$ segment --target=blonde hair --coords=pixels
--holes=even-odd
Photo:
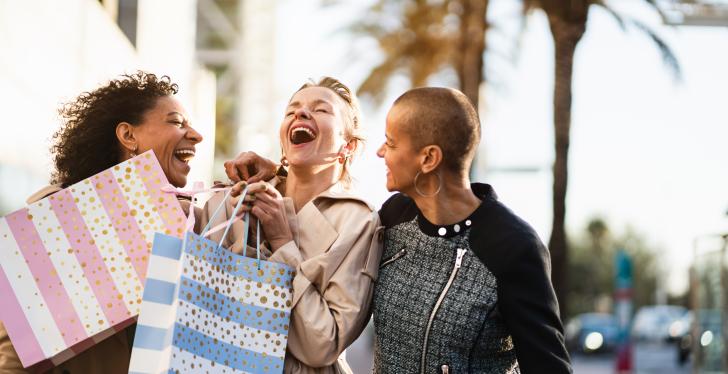
[[[336,94],[347,104],[344,119],[345,131],[344,135],[347,142],[355,142],[356,146],[354,154],[349,157],[347,157],[343,165],[343,169],[341,179],[348,187],[352,181],[349,169],[355,155],[359,153],[363,147],[366,140],[361,127],[361,112],[358,100],[355,94],[351,89],[336,78],[326,76],[317,81],[310,80],[299,88],[296,93],[304,89],[312,87],[321,87],[329,89]]]

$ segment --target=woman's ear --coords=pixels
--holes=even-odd
[[[342,145],[337,155],[338,159],[342,163],[347,159],[352,157],[357,148],[357,146],[358,142],[354,140],[350,140],[347,144]]]
[[[437,145],[430,145],[423,147],[421,153],[421,171],[426,174],[431,172],[439,167],[442,162],[443,154],[441,148]]]
[[[349,156],[353,155],[356,151],[358,147],[358,141],[354,139],[352,139],[344,146],[344,150]]]
[[[138,148],[138,144],[134,134],[135,127],[127,122],[120,122],[116,128],[116,136],[123,149],[127,150],[130,153],[135,152]]]

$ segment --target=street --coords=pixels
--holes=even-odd
[[[687,362],[683,367],[679,366],[677,362],[677,353],[674,344],[652,343],[635,343],[633,350],[633,360],[634,369],[633,373],[638,374],[685,374],[690,373],[691,363]],[[614,374],[615,357],[611,354],[594,355],[572,354],[572,360],[575,374]]]
[[[690,374],[691,364],[688,360],[681,368],[677,362],[677,352],[674,344],[652,343],[636,343],[633,348],[634,368],[633,374]],[[368,326],[364,333],[347,351],[347,359],[354,373],[371,373],[372,355],[371,349],[372,339],[371,326]],[[615,359],[613,354],[600,354],[594,355],[572,354],[572,361],[575,374],[614,374]]]

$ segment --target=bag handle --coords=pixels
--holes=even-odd
[[[218,248],[222,247],[222,245],[232,224],[238,219],[237,213],[241,206],[248,192],[248,186],[246,186],[240,195],[237,203],[233,210],[232,214],[233,218],[229,219],[225,227],[225,230],[218,244]],[[244,227],[243,228],[243,238],[242,247],[244,251],[247,251],[248,234],[249,230],[250,217],[250,213],[246,212],[243,216]],[[258,269],[260,269],[260,221],[256,220],[257,227],[256,236],[256,257]]]
[[[232,191],[232,187],[218,187],[205,189],[202,182],[194,182],[192,190],[185,190],[179,189],[171,185],[171,184],[161,187],[162,192],[173,193],[180,195],[188,196],[192,198],[192,203],[188,214],[185,231],[190,231],[194,226],[194,196],[199,193],[223,191],[227,191],[222,201],[215,210],[209,219],[206,225],[201,232],[200,236],[205,237],[224,228],[226,228],[218,244],[218,248],[221,247],[228,232],[233,223],[241,219],[237,213],[243,202],[248,190],[247,184],[240,196],[240,199],[234,208],[232,216],[228,221],[211,228],[211,224],[221,211]],[[256,219],[256,256],[258,268],[260,270],[260,221]],[[248,231],[250,218],[248,211],[243,216],[244,223],[243,246],[243,250],[247,250]],[[186,234],[183,240],[183,245],[186,240]]]
[[[191,231],[194,227],[195,222],[194,209],[194,203],[196,202],[195,195],[201,193],[222,191],[227,190],[228,192],[223,201],[223,202],[217,209],[213,215],[213,218],[224,204],[225,200],[230,193],[232,187],[215,187],[206,189],[203,182],[195,181],[192,188],[187,190],[179,188],[169,184],[160,187],[160,190],[165,193],[171,193],[177,195],[186,196],[191,198],[190,206],[185,226],[185,231]],[[212,218],[211,218],[203,231],[203,232],[207,230]],[[211,234],[213,232],[209,232],[202,236]]]
[[[214,220],[218,215],[222,209],[230,195],[231,195],[232,188],[226,188],[227,191],[221,202],[213,213],[208,220],[207,224],[206,225],[203,229],[200,234],[200,236],[204,237],[208,235],[208,231],[209,230],[211,225]],[[209,233],[210,235],[212,232]]]

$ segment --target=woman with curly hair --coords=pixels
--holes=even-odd
[[[203,137],[191,127],[189,118],[184,108],[174,96],[178,91],[178,86],[166,76],[161,77],[140,71],[134,74],[123,76],[93,91],[83,93],[59,110],[64,122],[54,137],[54,143],[51,148],[55,169],[51,177],[51,184],[29,197],[27,202],[32,203],[147,150],[153,150],[169,182],[176,187],[184,187],[190,168],[188,164],[195,154],[195,146]],[[129,364],[134,326],[105,340],[52,370],[53,373],[126,373]],[[0,322],[0,373],[25,373],[3,325]],[[189,208],[188,203],[182,201],[183,208]]]

